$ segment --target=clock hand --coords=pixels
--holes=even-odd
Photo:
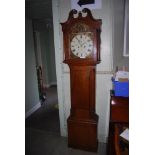
[[[85,42],[81,44],[80,43],[81,47],[83,47],[83,45],[87,44]],[[84,47],[85,47],[85,46],[84,45]]]
[[[82,46],[86,43],[82,43],[81,46]]]
[[[77,40],[80,45],[81,45],[81,41],[76,37]]]

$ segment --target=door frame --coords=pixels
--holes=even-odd
[[[59,1],[57,0],[53,0],[52,2],[52,6],[53,22],[54,40],[55,54],[56,72],[57,81],[57,85],[58,101],[59,110],[60,128],[60,132],[61,136],[67,136],[67,128],[65,124],[66,119],[65,114],[64,94],[63,79],[63,71],[62,67],[63,54],[61,48],[62,48],[61,45],[60,39],[61,41],[60,32],[60,16]]]

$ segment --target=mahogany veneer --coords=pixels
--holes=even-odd
[[[107,155],[118,155],[116,150],[115,147],[116,143],[115,145],[115,134],[116,136],[115,130],[115,126],[129,127],[129,98],[127,97],[122,97],[114,96],[114,95],[111,90],[110,107],[110,116],[109,129],[109,133],[107,149]]]

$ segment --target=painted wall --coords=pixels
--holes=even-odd
[[[30,110],[36,105],[39,103],[39,96],[37,82],[36,66],[35,61],[34,43],[33,39],[32,22],[31,20],[26,18],[25,25],[25,111],[26,113]]]
[[[96,112],[99,116],[98,135],[98,137],[99,141],[106,142],[108,134],[109,116],[109,103],[110,97],[109,92],[112,87],[111,79],[112,75],[113,65],[113,59],[112,52],[113,54],[112,41],[112,1],[110,0],[103,0],[102,3],[102,9],[98,10],[93,10],[92,13],[94,17],[98,19],[102,19],[102,23],[101,44],[101,63],[97,66],[96,94]],[[70,113],[70,79],[69,70],[68,66],[62,63],[63,59],[63,36],[60,24],[60,22],[64,22],[68,19],[68,14],[71,8],[70,4],[70,0],[64,0],[66,1],[61,0],[59,1],[53,0],[52,2],[53,12],[54,34],[55,51],[56,63],[57,81],[58,89],[59,111],[60,118],[61,134],[63,136],[67,136],[67,123],[66,121]]]
[[[55,57],[54,45],[53,36],[53,26],[51,22],[52,22],[51,20],[47,22],[50,23],[50,27],[47,27],[46,19],[41,21],[35,23],[34,29],[39,32],[40,40],[41,54],[42,58],[43,74],[43,78],[45,86],[50,86],[52,84],[56,84],[56,80]]]
[[[47,59],[48,45],[48,31],[42,30],[43,31],[39,31],[40,35],[40,42],[41,46],[40,44],[41,50],[42,59],[43,73],[43,81],[45,85],[48,85],[49,81],[48,72],[49,67],[47,65],[48,60]]]
[[[55,60],[54,51],[52,47],[52,42],[51,38],[52,38],[51,34],[51,30],[50,30],[46,28],[46,29],[40,32],[41,47],[42,59],[44,75],[45,78],[43,79],[45,80],[44,83],[46,86],[50,86],[51,83],[56,83],[56,79],[55,66]]]
[[[56,71],[55,58],[55,54],[54,43],[53,24],[51,28],[49,28],[49,34],[48,32],[49,38],[49,58],[50,66],[51,66],[49,70],[50,82],[50,84],[56,84],[57,80],[56,79]]]
[[[124,12],[125,14],[124,6],[125,8],[124,0],[112,0],[112,4],[113,18],[113,46],[114,50],[113,53],[113,59],[114,69],[115,69],[117,65],[119,68],[123,66],[127,66],[125,67],[129,68],[129,59],[128,57],[124,57],[123,54],[123,50],[124,34]]]

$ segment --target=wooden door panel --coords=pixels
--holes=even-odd
[[[89,87],[90,79],[90,71],[86,70],[77,70],[73,71],[71,79],[72,81],[71,80],[72,102],[73,108],[77,108],[88,109],[89,107],[89,95],[90,91]]]

